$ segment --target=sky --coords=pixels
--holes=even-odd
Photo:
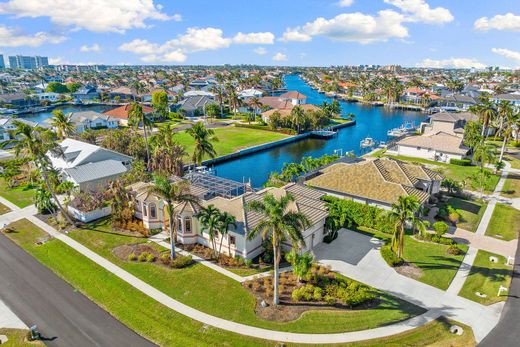
[[[30,0],[0,0],[0,54],[9,55],[19,54],[48,56],[53,64],[127,64],[206,65],[239,64],[314,66],[374,64],[380,65],[397,64],[408,67],[430,67],[483,68],[487,66],[520,68],[520,0],[275,0],[249,1],[245,0]]]

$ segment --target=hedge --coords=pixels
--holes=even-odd
[[[471,166],[472,163],[470,159],[459,159],[451,158],[450,160],[450,164],[461,166]]]
[[[380,251],[383,258],[387,263],[390,267],[395,267],[402,264],[403,260],[397,257],[397,256],[394,251],[393,251],[389,245],[385,245],[381,247]]]

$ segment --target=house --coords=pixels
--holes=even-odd
[[[278,112],[282,115],[290,114],[291,110],[296,106],[300,106],[305,110],[316,110],[320,109],[317,106],[308,104],[306,103],[307,97],[303,94],[297,91],[289,91],[277,97],[270,96],[262,97],[259,101],[266,107],[271,109],[262,113],[262,118],[264,122],[268,122],[269,118],[273,113]]]
[[[392,205],[397,202],[400,196],[415,196],[421,204],[426,203],[432,195],[438,193],[443,177],[438,173],[423,166],[388,158],[369,158],[346,161],[340,161],[332,164],[320,170],[307,178],[305,184],[328,195],[351,200],[385,209],[390,209]]]
[[[289,206],[290,210],[304,213],[310,221],[311,226],[303,232],[305,243],[304,250],[311,250],[315,246],[323,241],[323,235],[325,219],[328,214],[324,203],[320,199],[324,194],[304,186],[296,184],[290,184],[281,188],[266,188],[256,192],[246,191],[236,196],[222,195],[206,185],[197,183],[197,178],[191,177],[190,192],[200,198],[200,206],[192,203],[183,203],[174,205],[176,217],[175,225],[178,241],[183,244],[200,244],[212,248],[212,244],[207,233],[200,224],[197,216],[201,208],[212,205],[224,212],[228,212],[236,218],[237,223],[236,227],[230,227],[228,233],[222,241],[222,251],[232,257],[237,256],[247,259],[253,259],[263,252],[261,235],[257,235],[249,241],[248,236],[261,220],[261,215],[255,212],[247,211],[246,206],[250,201],[261,200],[265,194],[273,194],[276,198],[288,194],[294,195],[295,201]],[[146,228],[169,230],[169,221],[164,200],[148,191],[149,183],[139,182],[128,187],[135,199],[135,217],[141,219]],[[291,249],[290,242],[286,240],[282,243],[285,249]],[[239,183],[223,179],[228,184],[242,185]],[[217,244],[220,244],[222,235],[218,235]],[[216,179],[221,179],[214,176],[210,176]]]
[[[141,101],[144,102],[151,102],[153,93],[162,91],[166,92],[168,99],[169,102],[173,102],[175,99],[177,95],[178,94],[174,92],[166,89],[158,88],[153,90],[152,90],[148,93],[141,95]]]
[[[131,109],[131,104],[126,104],[121,106],[120,106],[111,110],[105,111],[103,114],[119,120],[119,124],[123,126],[128,126],[128,121],[129,113]],[[146,105],[142,105],[144,115],[149,115],[153,114],[154,111],[152,107]]]
[[[7,141],[12,139],[10,132],[14,131],[16,128],[15,124],[14,126],[14,121],[18,121],[24,123],[25,123],[32,127],[37,127],[38,123],[26,120],[22,118],[0,118],[0,143],[3,142]]]
[[[98,112],[92,111],[82,111],[80,112],[71,112],[68,116],[71,122],[74,124],[76,133],[81,133],[88,129],[95,129],[106,128],[113,129],[118,127],[120,120],[117,118],[106,115]],[[52,121],[52,119],[48,119],[44,121],[50,124]]]
[[[517,93],[505,94],[501,94],[495,95],[490,98],[491,101],[497,103],[497,104],[503,101],[508,101],[513,106],[517,108],[517,110],[520,110],[520,92],[515,92]]]
[[[388,153],[420,158],[437,161],[448,162],[452,159],[462,159],[467,158],[470,154],[470,148],[464,145],[464,127],[467,122],[472,120],[476,120],[477,116],[470,112],[455,113],[441,112],[432,115],[429,119],[429,123],[422,123],[421,127],[423,134],[419,136],[410,136],[398,141],[388,148]]]
[[[11,105],[16,108],[23,108],[38,105],[37,99],[33,98],[30,97],[25,94],[21,93],[11,93],[9,94],[0,94],[0,105],[2,104]]]
[[[137,94],[134,89],[124,86],[122,86],[117,88],[113,89],[108,93],[110,98],[113,99],[117,97],[119,97],[121,101],[122,100],[134,100],[137,96]]]
[[[252,88],[250,89],[246,89],[241,91],[237,93],[238,98],[241,100],[246,101],[256,97],[256,98],[260,98],[262,97],[264,93],[262,90]]]
[[[191,90],[184,93],[183,96],[187,98],[189,97],[200,96],[205,96],[209,98],[214,99],[215,95],[214,93],[208,91],[202,90]]]
[[[270,117],[275,113],[279,113],[281,117],[289,117],[291,114],[293,107],[289,107],[291,108],[271,109],[266,111],[261,114],[262,120],[267,123],[268,122]],[[319,111],[322,109],[321,108],[315,105],[311,104],[302,104],[304,105],[300,105],[300,106],[304,112],[311,111]]]
[[[75,92],[71,94],[73,98],[78,101],[88,100],[99,99],[100,95],[97,91],[96,87],[91,86],[87,85],[80,88]]]
[[[217,103],[213,99],[206,96],[192,96],[184,99],[178,103],[170,107],[172,112],[182,112],[185,116],[189,118],[198,117],[205,115],[205,109],[208,105]]]
[[[472,106],[476,105],[477,103],[473,97],[465,95],[457,94],[454,94],[447,96],[440,100],[440,107],[446,111],[466,111]]]
[[[49,152],[47,155],[54,169],[58,170],[60,177],[64,180],[71,181],[82,191],[93,191],[103,189],[111,181],[119,177],[128,171],[131,167],[132,157],[92,144],[72,139],[66,139],[59,144],[64,154],[59,156]]]
[[[406,89],[401,97],[401,101],[402,101],[406,103],[413,103],[418,104],[422,102],[423,100],[423,96],[429,92],[427,91],[419,88],[413,87],[411,87]]]
[[[43,101],[54,102],[58,101],[60,94],[53,92],[43,92],[45,93],[40,93],[35,95],[41,103]]]

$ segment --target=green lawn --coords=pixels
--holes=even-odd
[[[489,224],[485,234],[489,236],[494,237],[498,239],[507,241],[517,239],[520,231],[520,212],[514,208],[506,205],[501,204],[497,204],[494,210]]]
[[[35,193],[35,189],[30,189],[18,187],[12,189],[8,188],[6,184],[4,179],[0,179],[0,196],[1,196],[18,206],[18,207],[23,208],[28,206],[34,203],[33,198]]]
[[[217,156],[221,156],[236,152],[242,149],[258,145],[283,139],[290,136],[281,133],[269,131],[246,128],[242,128],[231,126],[214,129],[215,134],[219,141],[214,143],[214,147],[217,153]],[[178,142],[186,147],[186,151],[190,156],[193,153],[194,143],[191,137],[185,132],[183,131],[176,134],[176,138]]]
[[[8,340],[7,344],[2,344],[2,347],[27,347],[29,346],[40,347],[46,346],[40,341],[31,341],[31,342],[27,340],[28,330],[16,329],[0,328],[0,335],[4,335],[7,336]]]
[[[447,253],[448,246],[429,242],[421,242],[416,240],[409,235],[405,235],[405,240],[403,258],[406,262],[410,263],[420,268],[423,272],[422,276],[418,279],[419,281],[446,291],[459,268],[464,257],[464,254],[456,256]],[[363,227],[357,228],[361,232],[378,238],[387,241],[391,240],[391,235]],[[468,248],[466,245],[458,245],[465,253]]]
[[[262,269],[252,268],[232,268],[226,267],[227,270],[236,274],[240,276],[245,277],[259,274],[267,272],[272,270],[272,267],[267,267]]]
[[[8,207],[0,203],[0,215],[7,213],[11,211]]]
[[[460,292],[459,295],[482,304],[487,305],[493,304],[500,301],[507,301],[507,291],[500,296],[497,296],[500,285],[509,288],[511,281],[512,267],[505,265],[507,260],[505,257],[492,253],[483,250],[479,250],[469,275],[465,282],[463,287]],[[489,259],[490,255],[498,258],[498,263],[492,263]],[[476,295],[476,291],[487,295],[485,299]]]
[[[469,178],[480,169],[476,166],[462,166],[432,161],[424,159],[402,156],[388,156],[390,157],[402,160],[426,165],[426,166],[439,172],[446,177],[460,182],[467,181],[467,189],[477,190],[471,187]],[[492,174],[485,184],[484,193],[489,193],[493,192],[501,176]]]
[[[274,342],[251,338],[206,326],[171,310],[152,299],[55,238],[41,246],[35,245],[35,240],[46,235],[43,231],[25,219],[10,225],[18,231],[7,235],[41,262],[111,314],[139,334],[162,346],[273,346]],[[421,346],[434,343],[438,346],[474,346],[474,339],[469,327],[463,326],[465,332],[461,337],[448,332],[452,324],[462,325],[441,318],[411,331],[385,338],[353,343],[332,345],[336,346]],[[5,346],[25,346],[8,344]]]
[[[250,325],[283,331],[332,333],[336,332],[362,330],[405,319],[413,315],[420,314],[422,309],[393,297],[381,293],[381,302],[379,306],[368,310],[356,310],[344,312],[334,311],[319,311],[307,312],[297,320],[285,323],[269,321],[258,318],[255,312],[255,300],[252,294],[238,282],[203,265],[199,264],[180,270],[174,270],[148,263],[134,263],[120,260],[112,254],[112,249],[118,245],[139,242],[144,242],[148,240],[112,233],[108,220],[91,225],[91,229],[83,229],[70,232],[70,236],[104,257],[170,296],[190,306],[215,316]],[[200,286],[202,278],[204,285]]]
[[[482,202],[466,200],[458,198],[451,198],[446,202],[451,206],[456,209],[460,216],[459,222],[457,223],[457,227],[470,231],[475,232],[485,211],[487,204]]]
[[[503,189],[501,193],[502,196],[510,198],[520,198],[520,174],[510,173],[509,173],[505,181]]]

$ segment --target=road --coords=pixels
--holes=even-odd
[[[511,287],[510,286],[509,297],[503,311],[499,322],[495,328],[483,339],[479,345],[479,347],[493,347],[497,346],[506,347],[517,347],[520,343],[520,331],[519,327],[520,317],[520,247],[517,248],[515,259],[515,264]]]
[[[120,347],[137,346],[150,347],[155,345],[135,333],[57,276],[5,236],[0,233],[0,297],[11,310],[28,326],[37,325],[44,338],[45,344],[49,346],[61,346],[65,347],[76,346],[109,346]]]

